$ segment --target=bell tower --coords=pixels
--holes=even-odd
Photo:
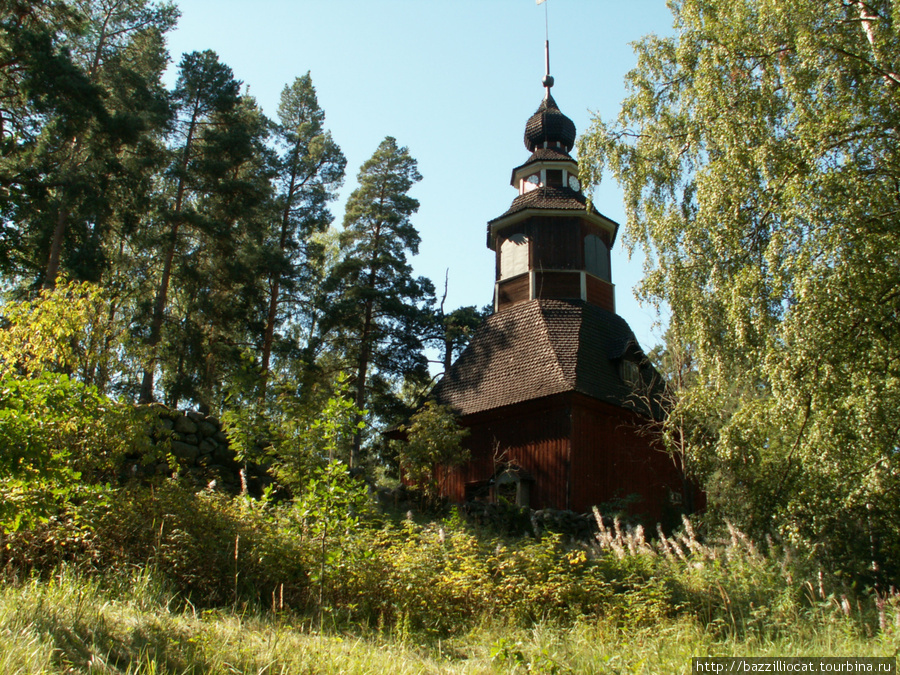
[[[618,224],[598,212],[583,194],[576,160],[570,154],[575,144],[576,132],[574,122],[562,113],[550,92],[554,82],[548,71],[543,80],[545,95],[538,108],[525,124],[524,145],[531,155],[526,162],[512,170],[511,183],[518,193],[507,212],[487,223],[487,246],[495,252],[494,310],[500,313],[520,302],[538,299],[583,301],[615,313],[615,301],[610,266],[610,250],[615,240]]]
[[[582,193],[577,162],[571,155],[577,135],[574,123],[561,112],[551,93],[548,55],[542,102],[525,124],[524,143],[531,156],[512,171],[511,184],[517,193],[508,210],[487,223],[487,246],[495,252],[494,312],[475,333],[464,351],[432,391],[434,399],[451,407],[460,423],[471,431],[465,442],[472,456],[466,464],[442,474],[442,495],[453,501],[514,499],[521,506],[588,511],[592,505],[637,496],[640,504],[632,510],[653,522],[668,522],[692,503],[696,492],[685,483],[681,468],[639,431],[648,419],[662,415],[658,399],[664,385],[624,319],[617,315],[609,258],[619,225],[598,212]]]

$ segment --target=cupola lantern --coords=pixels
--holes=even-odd
[[[524,143],[531,156],[525,163],[512,170],[511,184],[519,193],[505,214],[488,222],[487,244],[496,254],[494,309],[500,312],[519,302],[536,299],[581,300],[614,312],[615,305],[610,266],[610,249],[614,242],[618,225],[598,212],[588,201],[582,191],[577,162],[570,154],[575,144],[576,128],[572,120],[562,113],[550,92],[553,82],[548,70],[543,80],[546,92],[537,110],[525,123]]]

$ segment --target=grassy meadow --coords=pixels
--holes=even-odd
[[[627,625],[608,619],[580,619],[571,623],[539,622],[527,627],[506,624],[495,616],[444,638],[409,631],[402,626],[375,628],[326,625],[320,629],[296,614],[228,609],[202,610],[186,605],[160,588],[148,574],[138,573],[117,583],[85,579],[63,572],[51,579],[7,586],[0,595],[0,672],[9,675],[38,673],[161,674],[389,673],[393,674],[526,672],[545,673],[690,673],[692,656],[895,656],[900,645],[896,623],[887,631],[873,631],[852,610],[850,616],[827,604],[807,611],[792,625],[774,633],[747,632],[741,635],[685,617],[668,618],[643,625]]]
[[[694,656],[895,656],[900,648],[900,595],[862,589],[815,565],[813,556],[768,542],[764,551],[736,530],[717,541],[701,541],[688,520],[678,534],[649,542],[638,528],[603,527],[592,544],[578,543],[548,532],[541,538],[507,536],[473,527],[456,517],[422,522],[370,513],[324,535],[306,524],[296,507],[188,491],[172,485],[112,492],[107,499],[92,500],[43,525],[5,537],[5,582],[0,591],[0,673],[176,674],[375,673],[688,673]]]

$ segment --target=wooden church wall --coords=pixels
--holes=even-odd
[[[578,272],[536,271],[534,275],[534,296],[538,298],[559,299],[570,299],[577,300],[581,299],[581,276]]]
[[[567,501],[567,482],[571,424],[569,413],[561,396],[552,401],[518,406],[514,414],[500,410],[463,417],[459,421],[471,430],[465,444],[471,450],[471,460],[467,465],[450,473],[445,479],[443,492],[451,501],[464,501],[466,497],[466,485],[489,478],[505,465],[514,464],[521,468],[535,480],[529,485],[530,506],[537,509],[547,507],[564,508]]]
[[[580,241],[581,228],[579,218],[564,218],[557,217],[535,217],[528,220],[527,233],[531,242],[531,259],[533,269],[580,269],[583,265],[582,247]]]
[[[629,509],[632,514],[643,518],[650,528],[660,521],[667,528],[677,524],[679,516],[678,504],[672,501],[672,495],[680,495],[684,487],[681,473],[670,457],[637,432],[641,419],[618,408],[577,394],[552,397],[517,407],[515,413],[499,410],[464,417],[460,420],[471,432],[465,443],[472,453],[467,465],[444,476],[442,493],[452,501],[461,502],[475,495],[466,493],[466,487],[481,482],[485,493],[488,487],[483,483],[506,465],[515,464],[535,480],[529,486],[531,508],[558,508],[584,512],[599,504],[610,504],[635,494],[640,497]]]
[[[680,495],[683,485],[681,473],[669,455],[655,446],[650,439],[637,433],[642,421],[637,415],[623,414],[622,409],[579,396],[572,407],[573,424],[572,445],[572,474],[574,478],[572,500],[573,510],[584,511],[599,503],[608,503],[635,495],[640,498],[628,510],[634,515],[643,516],[649,526],[654,527],[658,521],[669,527],[671,521],[679,517],[671,495]]]
[[[586,285],[587,301],[615,314],[614,286],[610,283],[587,274],[586,279]]]
[[[507,305],[529,300],[530,284],[529,274],[528,273],[499,282],[497,286],[497,295],[498,307],[502,308]]]

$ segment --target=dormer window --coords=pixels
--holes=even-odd
[[[625,384],[632,388],[637,388],[641,381],[639,364],[634,361],[627,359],[623,359],[621,363],[621,375]]]

